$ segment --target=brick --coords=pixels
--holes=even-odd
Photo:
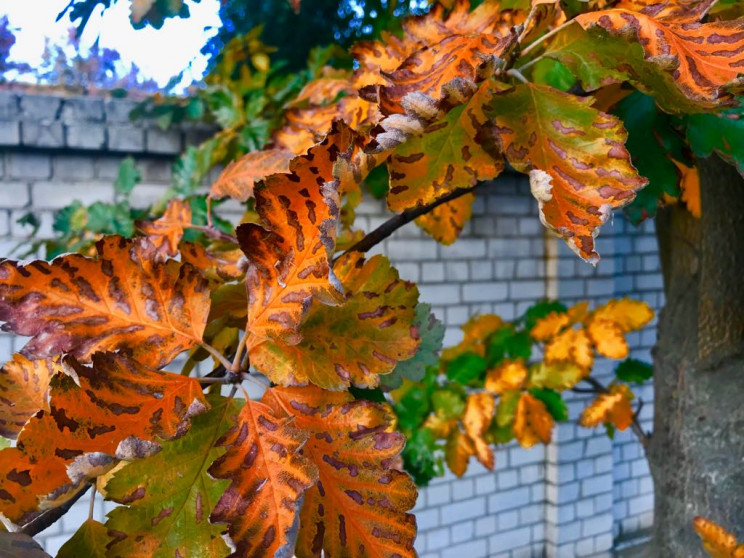
[[[104,124],[87,123],[89,124],[71,124],[66,126],[66,139],[68,147],[80,149],[102,149],[106,144],[106,130]]]
[[[451,538],[453,543],[460,543],[467,540],[472,538],[475,532],[475,524],[471,521],[467,521],[456,524],[451,527]]]
[[[581,492],[582,496],[591,496],[612,490],[612,474],[605,474],[586,479],[581,481]]]
[[[513,300],[529,300],[530,302],[527,306],[531,306],[532,302],[545,296],[545,281],[514,281],[509,283],[510,293],[510,298]]]
[[[176,129],[163,130],[159,128],[149,128],[146,132],[146,145],[147,151],[154,153],[173,154],[177,154],[181,152],[182,148],[182,139],[180,131]]]
[[[8,174],[11,178],[32,179],[48,179],[51,175],[51,160],[48,155],[21,153],[8,153]]]
[[[528,503],[530,499],[529,487],[518,487],[510,490],[502,490],[494,494],[489,497],[488,505],[489,513],[495,513],[521,507]]]
[[[663,279],[661,274],[656,273],[651,275],[645,274],[635,276],[635,283],[636,289],[640,291],[657,290],[663,289]]]
[[[529,528],[521,528],[500,533],[489,538],[489,549],[491,553],[494,553],[509,550],[519,547],[530,541],[530,534],[531,532]]]
[[[0,186],[0,208],[21,208],[27,206],[30,201],[28,184],[16,182],[3,182]]]
[[[61,118],[64,123],[69,124],[76,124],[86,122],[104,122],[104,102],[102,98],[88,97],[69,98],[64,100],[61,113]]]
[[[35,208],[43,208],[56,209],[66,207],[76,200],[80,201],[85,205],[89,205],[94,202],[98,201],[113,202],[114,192],[110,185],[93,184],[89,184],[74,186],[72,184],[60,183],[37,183],[32,186],[31,195],[33,204]]]
[[[463,544],[453,546],[441,552],[441,558],[462,558],[466,556],[470,558],[485,558],[488,554],[488,544],[485,539],[481,539]]]
[[[427,544],[426,545],[427,551],[435,550],[444,548],[450,545],[450,531],[449,527],[442,528],[427,532],[426,537]]]
[[[497,521],[496,516],[488,516],[477,519],[475,523],[475,536],[481,537],[492,534],[496,531],[497,527]]]
[[[461,239],[447,249],[447,256],[451,256],[458,259],[471,259],[482,258],[486,256],[486,241],[478,239]]]
[[[612,532],[612,526],[613,518],[611,513],[597,515],[589,519],[584,519],[582,526],[582,536],[587,537],[609,532]]]
[[[130,123],[130,112],[137,106],[137,102],[124,99],[111,99],[104,102],[105,117],[107,122],[120,123]]]
[[[443,282],[445,278],[444,262],[428,262],[422,264],[421,271],[421,282],[428,283],[436,283]]]
[[[467,262],[453,261],[446,261],[444,264],[444,280],[449,281],[464,282],[469,280],[469,267]]]
[[[461,520],[469,519],[473,519],[483,515],[486,513],[486,499],[482,497],[471,499],[443,506],[441,510],[442,517],[447,518],[457,518]],[[452,492],[455,493],[456,489]]]
[[[21,122],[21,141],[23,145],[38,147],[60,147],[64,146],[64,131],[61,122],[47,122],[32,120],[26,120]]]
[[[20,113],[19,100],[18,95],[9,91],[0,91],[0,120],[10,121],[16,119]]]
[[[88,180],[95,177],[95,166],[94,161],[91,157],[85,156],[75,156],[59,155],[54,157],[53,162],[53,175],[55,179],[70,180]]]
[[[427,496],[427,500],[430,506],[434,506],[449,503],[451,500],[450,484],[441,484],[439,485],[431,485],[425,489]]]
[[[488,240],[488,258],[496,259],[510,257],[523,257],[531,255],[531,245],[529,239],[520,238],[508,239],[501,239],[497,238]]]
[[[485,475],[487,476],[482,476],[475,479],[475,490],[477,495],[487,494],[496,491],[496,475]]]
[[[386,253],[391,260],[407,260],[411,261],[422,260],[433,260],[437,258],[437,245],[435,241],[425,240],[406,239],[402,240],[390,240],[387,244],[387,249]]]
[[[51,95],[37,95],[24,93],[20,98],[20,106],[23,117],[31,120],[40,121],[44,120],[51,121],[56,120],[59,112],[61,101],[60,97]]]
[[[144,151],[145,147],[144,131],[139,128],[123,125],[110,125],[108,128],[108,147],[110,151],[140,152]]]
[[[0,145],[18,145],[20,142],[20,122],[0,121]]]
[[[419,531],[426,531],[437,527],[440,525],[439,514],[439,509],[437,508],[420,511],[416,513],[417,526]]]
[[[501,301],[507,299],[508,291],[507,284],[491,282],[487,283],[474,282],[470,282],[463,285],[463,301],[468,302],[484,302]]]
[[[419,284],[420,300],[427,303],[444,305],[447,304],[456,304],[461,302],[459,288],[457,285],[448,284],[442,285],[435,285]]]

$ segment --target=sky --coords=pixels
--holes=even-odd
[[[81,39],[82,48],[88,48],[98,37],[100,47],[110,48],[119,52],[125,64],[134,63],[141,69],[143,76],[154,79],[161,87],[182,70],[188,68],[186,77],[200,78],[206,66],[206,59],[198,52],[213,32],[204,28],[219,27],[220,21],[218,16],[219,0],[202,0],[198,3],[190,3],[191,17],[186,19],[175,18],[167,20],[159,31],[150,27],[134,31],[129,22],[129,0],[119,0],[101,16],[100,10],[89,20]],[[41,61],[46,36],[54,42],[63,41],[72,25],[67,15],[56,23],[57,14],[68,4],[70,0],[0,0],[0,16],[7,15],[16,36],[16,43],[11,51],[11,59],[35,65]]]

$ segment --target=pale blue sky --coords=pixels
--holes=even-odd
[[[163,85],[172,77],[191,64],[190,72],[197,80],[202,74],[207,62],[199,52],[210,32],[205,32],[204,27],[217,27],[221,24],[218,16],[219,0],[202,0],[197,4],[191,3],[191,17],[187,19],[169,19],[160,30],[149,28],[134,30],[128,22],[130,1],[119,0],[103,16],[98,12],[90,19],[82,36],[82,48],[91,45],[100,34],[100,46],[117,50],[126,63],[132,62],[141,68],[143,74]],[[0,15],[8,15],[12,29],[16,29],[16,44],[11,52],[11,59],[27,62],[32,65],[39,63],[44,46],[44,40],[47,36],[54,42],[62,41],[71,25],[67,16],[59,22],[55,21],[58,13],[68,4],[69,0],[0,0]]]

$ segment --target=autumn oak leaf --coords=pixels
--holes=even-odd
[[[419,331],[414,325],[419,290],[412,284],[400,279],[398,273],[384,256],[378,255],[367,260],[361,253],[351,253],[341,257],[334,266],[334,273],[341,283],[345,293],[342,305],[333,307],[314,301],[300,329],[302,339],[296,346],[270,341],[256,346],[251,355],[251,363],[274,382],[283,385],[312,383],[326,389],[343,389],[351,385],[364,388],[377,387],[381,375],[390,373],[398,363],[414,356],[420,343]]]
[[[159,449],[158,442],[182,435],[188,430],[190,418],[206,410],[207,404],[197,379],[150,369],[124,356],[111,353],[94,353],[90,367],[80,364],[71,357],[66,357],[62,363],[66,373],[54,376],[50,384],[49,412],[42,411],[29,421],[20,434],[16,447],[0,451],[0,513],[14,523],[22,524],[33,518],[41,505],[45,509],[59,506],[75,493],[86,479],[103,474],[113,466],[117,459],[131,460],[148,456]]]
[[[336,304],[342,288],[331,269],[330,258],[334,250],[339,216],[339,197],[333,173],[333,165],[350,148],[352,132],[343,125],[338,125],[322,142],[310,149],[308,153],[293,160],[288,173],[275,174],[266,179],[254,193],[256,200],[255,208],[264,224],[245,224],[238,227],[237,234],[240,246],[248,260],[247,272],[249,349],[267,339],[298,342],[297,329],[313,298],[329,304]]]
[[[591,108],[591,99],[584,99],[544,86],[529,83],[519,85],[497,94],[484,112],[495,119],[496,133],[507,160],[515,169],[529,174],[532,192],[539,204],[541,222],[568,242],[569,247],[585,260],[596,263],[599,257],[595,250],[594,240],[599,228],[609,217],[612,210],[626,205],[647,181],[639,176],[630,161],[630,156],[624,145],[627,135],[619,119]]]
[[[185,228],[192,224],[192,212],[190,204],[186,201],[174,199],[169,201],[165,211],[159,219],[152,221],[138,221],[137,226],[149,239],[156,248],[157,257],[163,261],[169,257],[176,257],[179,253],[179,244],[183,236]]]
[[[263,403],[248,400],[241,411],[236,425],[218,442],[218,446],[227,448],[227,452],[208,468],[211,475],[220,479],[229,479],[231,483],[216,505],[210,518],[212,522],[229,525],[227,533],[235,546],[232,556],[292,556],[299,528],[299,512],[304,492],[317,481],[318,469],[300,450],[309,437],[309,432],[301,430],[294,424],[291,416],[275,416],[270,407]]]
[[[529,448],[535,445],[538,441],[544,444],[549,444],[551,438],[554,421],[544,402],[536,398],[530,392],[523,392],[519,398],[516,409],[513,426],[513,431],[517,440],[522,447]]]
[[[163,367],[180,353],[201,341],[210,306],[209,292],[199,271],[190,265],[172,261],[163,263],[156,261],[157,248],[147,239],[128,240],[118,236],[108,236],[97,243],[98,260],[75,254],[60,256],[51,262],[37,261],[23,264],[10,260],[0,261],[0,320],[4,321],[3,330],[32,337],[20,352],[30,359],[48,358],[66,351],[82,361],[88,361],[92,352],[125,350],[142,363],[152,367]]]
[[[610,387],[607,393],[600,394],[591,405],[584,410],[579,420],[579,424],[586,427],[595,427],[601,424],[611,424],[618,429],[622,431],[626,429],[633,423],[634,415],[631,405],[633,399],[633,395],[628,386],[621,384],[617,384]]]
[[[249,153],[235,161],[231,161],[211,187],[209,197],[216,199],[227,197],[243,202],[253,197],[254,183],[276,173],[287,173],[290,169],[290,164],[293,154],[287,151],[279,149],[268,149]]]
[[[382,558],[403,558],[416,556],[413,546],[416,528],[414,515],[407,513],[415,503],[417,491],[412,479],[400,469],[400,454],[406,441],[403,435],[392,430],[390,410],[378,404],[363,400],[353,401],[348,393],[327,392],[315,387],[274,388],[267,391],[263,399],[276,413],[293,417],[296,427],[310,434],[302,453],[318,467],[319,475],[317,484],[306,492],[300,520],[300,529],[296,551],[297,556],[320,557],[322,552],[329,556],[374,556]]]
[[[0,423],[0,435],[14,440],[28,420],[41,409],[48,410],[48,387],[51,379],[58,369],[51,359],[30,360],[20,354],[14,354],[11,360],[6,363],[0,370]]]
[[[744,558],[744,543],[739,545],[735,536],[719,525],[709,519],[698,516],[694,518],[693,525],[694,529],[702,541],[704,548],[711,558]]]

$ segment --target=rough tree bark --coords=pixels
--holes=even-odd
[[[692,526],[692,518],[697,515],[705,516],[744,536],[744,521],[744,181],[734,168],[715,156],[700,162],[702,205],[702,219],[696,219],[679,206],[666,209],[657,217],[657,231],[663,271],[666,302],[659,319],[659,337],[654,353],[655,375],[654,431],[648,453],[655,489],[655,523],[651,557],[705,557]]]

